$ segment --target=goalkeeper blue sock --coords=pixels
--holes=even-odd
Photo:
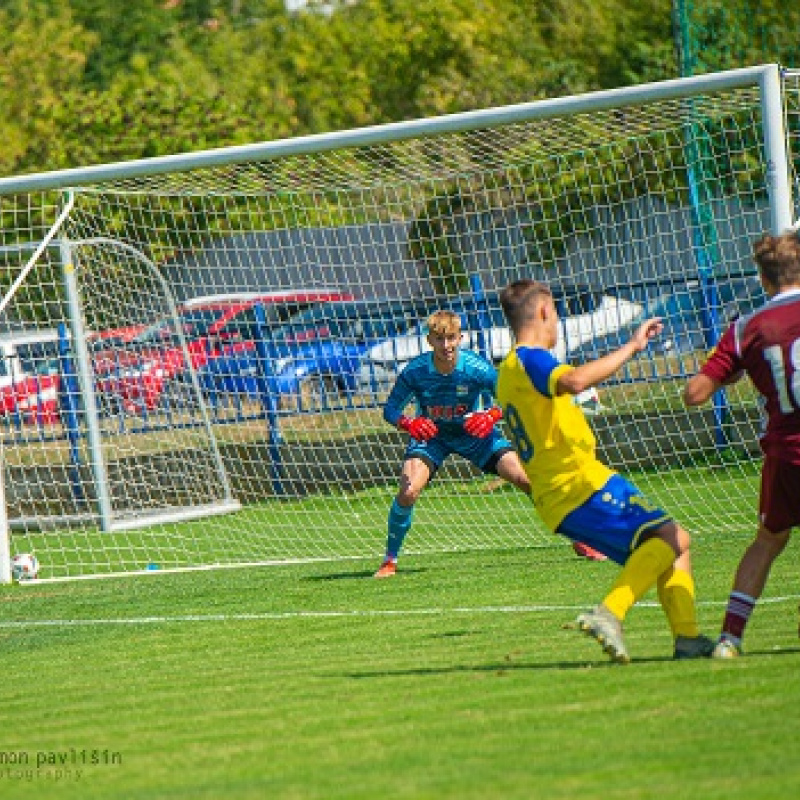
[[[399,505],[396,499],[393,502],[388,515],[388,531],[386,556],[391,559],[396,560],[412,522],[414,506],[406,507]]]

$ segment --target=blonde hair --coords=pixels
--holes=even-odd
[[[430,334],[443,336],[458,335],[461,330],[461,321],[459,315],[449,310],[438,310],[430,315],[427,322],[428,328]]]

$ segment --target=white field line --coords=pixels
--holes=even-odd
[[[584,610],[586,605],[541,605],[462,607],[445,608],[441,607],[410,609],[299,611],[219,614],[197,614],[133,617],[127,618],[0,620],[0,629],[13,629],[43,627],[85,627],[111,625],[158,625],[182,623],[216,623],[272,621],[304,619],[340,619],[421,616],[443,616],[494,614],[525,614],[543,612],[572,612]],[[781,597],[762,598],[758,604],[773,604],[798,601],[800,594]],[[698,602],[698,605],[709,607],[715,606],[724,607],[727,603],[727,600]],[[640,602],[637,607],[660,609],[658,602]]]

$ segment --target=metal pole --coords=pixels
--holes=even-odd
[[[271,463],[270,467],[273,489],[276,496],[282,496],[284,492],[282,477],[283,468],[281,452],[282,438],[280,430],[277,398],[274,389],[272,362],[274,348],[267,345],[270,336],[263,304],[257,303],[254,308],[257,332],[255,343],[256,348],[257,378],[258,391],[262,405],[265,410],[269,431],[268,448]]]
[[[360,147],[413,138],[474,130],[483,127],[554,118],[563,115],[614,109],[643,103],[683,98],[705,92],[715,92],[757,85],[765,69],[763,65],[594,92],[562,98],[547,99],[520,104],[355,129],[238,146],[34,174],[0,178],[0,195],[25,193],[148,176],[322,152],[338,149]]]
[[[81,436],[79,416],[79,407],[80,389],[72,355],[71,337],[69,336],[66,323],[60,322],[58,326],[58,346],[60,373],[58,403],[69,445],[71,467],[69,471],[73,494],[77,503],[82,506],[86,501],[81,478],[81,457],[80,446]]]
[[[5,491],[5,453],[2,438],[0,436],[0,584],[7,584],[12,582],[11,569],[10,531],[8,520]]]
[[[777,65],[772,65],[760,75],[760,87],[762,102],[762,122],[764,137],[764,155],[766,167],[765,179],[769,197],[771,230],[773,234],[781,234],[793,225],[792,202],[785,132],[781,75]]]
[[[100,427],[92,373],[85,335],[80,299],[72,256],[72,249],[66,237],[62,235],[60,242],[60,255],[71,328],[73,348],[86,418],[87,435],[91,457],[91,465],[96,488],[97,504],[101,530],[106,531],[112,530],[113,515],[103,454]]]

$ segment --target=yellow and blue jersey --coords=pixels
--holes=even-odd
[[[531,497],[546,526],[556,531],[564,518],[584,503],[616,474],[596,458],[596,438],[571,394],[557,395],[556,385],[559,377],[573,368],[560,362],[546,349],[518,346],[505,357],[499,369],[497,388],[497,400],[504,409],[505,429],[520,457],[532,487]]]

